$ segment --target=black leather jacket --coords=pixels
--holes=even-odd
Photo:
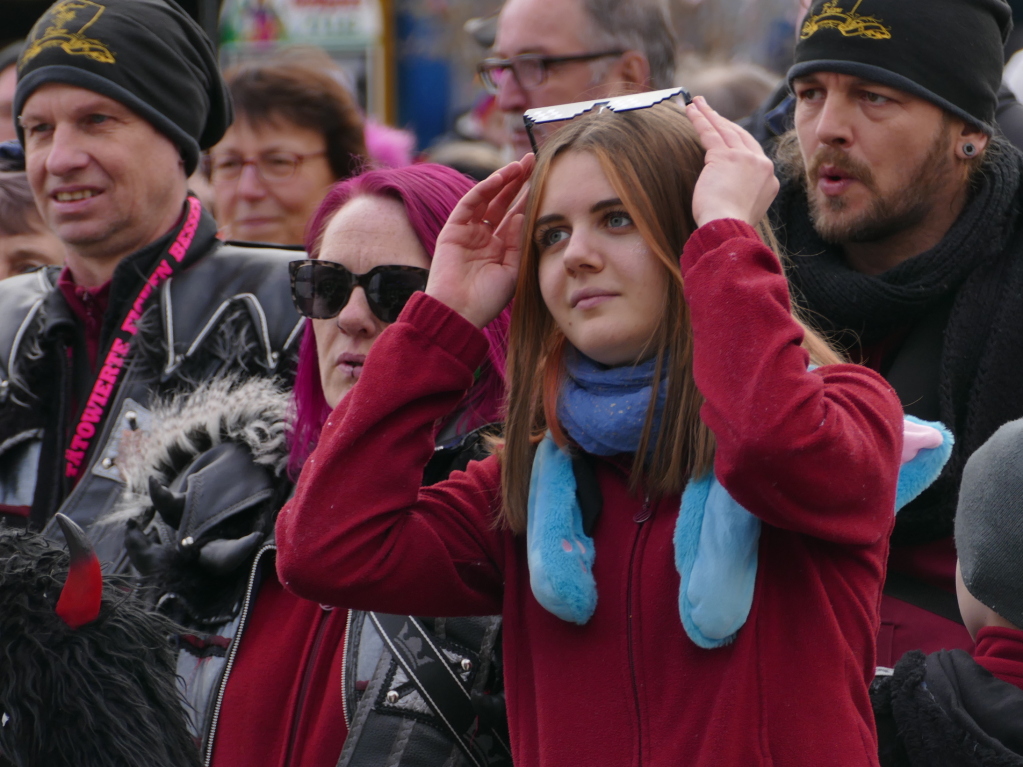
[[[107,569],[120,570],[126,568],[122,529],[95,524],[116,507],[124,485],[118,466],[123,434],[147,427],[149,403],[154,397],[193,389],[198,383],[219,376],[289,376],[303,321],[291,303],[287,263],[297,255],[285,250],[224,245],[211,237],[216,225],[204,213],[208,241],[183,272],[165,281],[149,299],[132,343],[120,386],[108,407],[109,415],[97,436],[90,460],[73,489],[63,475],[63,458],[73,402],[81,402],[93,376],[83,368],[84,350],[77,321],[55,284],[60,270],[49,268],[0,282],[0,511],[29,510],[28,516],[1,515],[8,522],[56,533],[49,529],[54,513],[61,511],[86,529]],[[117,294],[122,262],[114,276],[111,304]],[[121,274],[121,283],[137,281],[143,277]]]
[[[127,488],[116,520],[127,527],[127,550],[151,604],[183,626],[177,667],[188,709],[193,713],[193,733],[201,743],[205,764],[211,763],[225,693],[263,581],[273,571],[276,553],[273,532],[274,518],[293,488],[284,470],[288,459],[286,435],[290,399],[286,392],[263,381],[221,379],[184,396],[154,404],[154,425],[146,439],[143,462],[124,465]],[[447,671],[432,679],[426,674],[413,678],[403,669],[374,623],[389,617],[347,610],[342,674],[343,712],[348,734],[338,767],[359,767],[382,764],[463,767],[501,767],[509,764],[500,654],[500,617],[399,619],[417,625],[442,656]],[[438,449],[423,478],[429,485],[485,453],[485,436],[477,430],[450,447]],[[457,678],[458,685],[443,684]]]

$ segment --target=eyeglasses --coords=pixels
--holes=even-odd
[[[686,105],[693,101],[689,92],[684,86],[660,90],[633,94],[616,97],[530,109],[524,113],[523,118],[534,153],[538,150],[538,146],[546,137],[545,133],[540,129],[547,124],[571,120],[598,107],[618,113],[648,108],[667,100],[680,96]]]
[[[620,50],[562,56],[548,56],[541,54],[524,54],[505,59],[488,58],[478,64],[477,70],[486,90],[492,94],[497,94],[500,86],[510,72],[522,89],[529,90],[537,88],[547,80],[549,66],[563,63],[589,61],[611,56],[620,56],[626,51]]]
[[[312,319],[329,319],[337,316],[347,304],[355,287],[363,287],[369,308],[377,318],[386,323],[393,323],[414,293],[425,289],[429,270],[412,266],[392,265],[377,266],[363,274],[355,274],[335,262],[310,259],[290,262],[289,268],[293,301],[299,313]]]
[[[305,160],[326,155],[326,150],[302,154],[292,152],[276,151],[263,153],[253,158],[247,158],[234,154],[227,154],[216,156],[208,155],[206,159],[208,174],[212,182],[236,181],[240,177],[245,166],[252,164],[263,181],[283,181],[292,177]]]

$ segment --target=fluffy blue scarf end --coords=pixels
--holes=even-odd
[[[576,497],[576,483],[569,454],[559,449],[548,434],[539,445],[533,462],[528,501],[527,554],[531,586],[534,595],[543,607],[561,619],[582,625],[588,621],[596,608],[597,592],[592,570],[595,552],[593,542],[583,531],[582,517]]]
[[[898,478],[895,507],[896,512],[913,500],[937,479],[950,456],[954,445],[954,437],[942,423],[926,421],[907,415],[904,420],[909,423],[933,429],[940,434],[941,444],[936,447],[920,449],[908,462],[903,463]]]
[[[758,555],[761,521],[734,500],[712,474],[690,481],[685,489],[673,538],[675,565],[681,579],[678,600],[680,616],[687,635],[701,648],[714,649],[731,643],[748,618],[752,605],[758,570]],[[581,625],[587,623],[596,609],[597,593],[593,572],[595,553],[593,540],[585,534],[576,494],[576,482],[570,455],[558,448],[548,434],[538,447],[531,473],[527,530],[527,553],[532,593],[543,607],[561,619]],[[935,480],[950,456],[954,437],[943,425],[907,417],[906,444],[896,492],[896,510],[907,504]]]

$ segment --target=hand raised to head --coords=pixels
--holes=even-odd
[[[779,188],[779,182],[775,176],[773,164],[753,137],[739,126],[716,113],[702,97],[698,97],[685,109],[705,150],[705,164],[694,188],[692,207],[694,219],[698,226],[719,218],[735,218],[754,226],[764,217]]]
[[[456,311],[479,328],[484,327],[502,311],[514,294],[520,256],[520,239],[525,201],[524,189],[534,166],[533,154],[528,154],[520,161],[512,162],[475,186],[458,202],[438,238],[425,292]]]

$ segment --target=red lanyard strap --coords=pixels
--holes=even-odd
[[[141,316],[145,302],[160,284],[181,269],[181,265],[195,236],[202,212],[201,204],[195,197],[187,197],[188,210],[183,224],[174,241],[143,283],[115,332],[79,419],[71,435],[70,445],[65,452],[65,477],[78,478],[95,435],[100,432],[121,380],[132,338],[137,332],[136,322]]]

